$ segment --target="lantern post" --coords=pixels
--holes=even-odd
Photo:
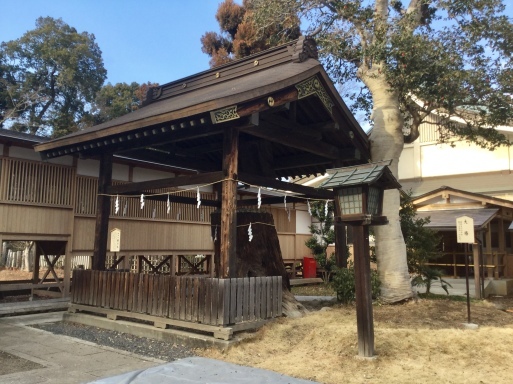
[[[332,169],[327,171],[330,176],[327,181],[322,184],[320,188],[333,189],[337,216],[335,221],[353,226],[353,235],[355,282],[358,338],[358,356],[364,358],[371,358],[375,356],[374,345],[374,334],[372,300],[369,240],[369,225],[385,225],[389,221],[382,214],[384,190],[401,187],[388,167],[390,161],[385,162],[373,163],[351,167]]]

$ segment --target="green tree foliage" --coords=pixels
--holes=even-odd
[[[447,287],[451,285],[442,279],[442,272],[429,266],[428,262],[442,257],[441,246],[441,236],[436,232],[424,226],[430,222],[429,218],[423,218],[417,217],[415,209],[412,203],[411,194],[401,196],[401,203],[400,215],[401,223],[401,228],[406,245],[408,269],[412,277],[412,285],[417,286],[426,286],[426,292],[430,294],[430,289],[434,281],[439,281],[443,289],[448,293]]]
[[[261,51],[284,42],[299,37],[299,20],[296,15],[292,15],[276,23],[263,34],[258,36],[254,20],[253,0],[244,0],[241,6],[232,0],[226,0],[219,4],[216,18],[220,27],[221,33],[211,32],[207,32],[201,37],[202,51],[211,57],[210,63],[211,67],[217,66]]]
[[[512,94],[513,66],[513,26],[510,19],[504,15],[505,3],[501,0],[410,0],[404,3],[399,0],[253,0],[253,18],[260,34],[264,36],[274,23],[295,16],[308,21],[308,32],[315,35],[325,67],[334,81],[343,85],[354,83],[360,86],[342,88],[344,98],[352,108],[366,111],[373,128],[370,137],[372,161],[392,160],[391,171],[398,178],[398,161],[405,143],[414,141],[420,136],[420,124],[427,123],[436,128],[440,142],[446,141],[455,136],[489,149],[510,144],[505,136],[493,128],[511,123],[513,116]],[[382,285],[382,297],[385,302],[397,302],[412,296],[407,264],[406,249],[399,223],[400,198],[398,191],[386,191],[384,201],[384,214],[390,221],[387,225],[375,228],[376,240],[376,252]]]
[[[124,83],[118,83],[114,85],[108,84],[102,87],[97,94],[89,110],[83,117],[81,122],[81,126],[90,126],[99,124],[124,115],[140,108],[146,96],[148,88],[159,84],[148,82],[141,85],[136,82],[130,84]]]
[[[513,89],[513,26],[510,19],[504,14],[505,5],[502,0],[411,0],[407,2],[383,0],[368,1],[354,0],[254,0],[255,18],[261,34],[275,21],[290,15],[298,15],[309,20],[309,31],[319,31],[315,37],[322,48],[320,51],[332,79],[341,84],[356,80],[361,81],[359,89],[345,89],[344,99],[355,108],[362,108],[370,114],[375,102],[376,95],[367,80],[381,78],[389,90],[390,96],[397,99],[404,119],[403,134],[407,142],[414,141],[420,134],[418,127],[434,111],[442,112],[436,124],[442,142],[455,134],[487,148],[508,144],[504,136],[491,128],[511,123],[513,112],[511,96]]]
[[[326,202],[316,201],[311,203],[310,209],[313,217],[318,222],[312,224],[309,228],[312,235],[304,244],[312,251],[318,266],[324,270],[324,275],[323,280],[327,283],[333,270],[335,265],[333,255],[327,255],[327,247],[335,241],[335,233],[333,227],[334,223],[333,208],[333,203],[329,201],[327,206],[328,208],[326,213]]]
[[[411,274],[420,274],[424,265],[430,260],[436,259],[442,256],[440,251],[441,237],[434,231],[424,226],[430,223],[430,218],[421,218],[416,215],[415,207],[413,206],[410,194],[402,195],[401,202],[400,216],[401,222],[401,228],[405,240],[408,258],[408,269]]]
[[[34,134],[50,134],[58,136],[77,130],[86,109],[87,104],[93,101],[96,94],[100,89],[106,77],[106,71],[104,67],[100,49],[96,43],[94,35],[84,32],[80,33],[60,19],[46,17],[37,19],[35,29],[27,32],[19,39],[1,43],[0,48],[0,126]]]
[[[343,303],[350,303],[356,300],[355,273],[353,263],[349,263],[348,268],[335,268],[331,284],[337,295],[337,300]],[[370,278],[371,282],[371,291],[372,299],[378,299],[380,296],[380,292],[381,284],[378,273],[375,269],[372,269]]]

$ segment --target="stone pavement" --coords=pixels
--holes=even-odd
[[[144,369],[162,364],[164,361],[146,357],[80,340],[66,336],[58,335],[26,326],[27,325],[45,322],[61,321],[63,312],[0,318],[0,352],[5,352],[20,358],[41,365],[33,369],[4,375],[0,375],[0,384],[33,384],[40,383],[65,384],[90,382],[105,377],[112,376],[138,369]]]
[[[97,383],[111,384],[126,383],[146,383],[201,384],[205,383],[250,384],[305,384],[314,382],[297,379],[270,371],[242,366],[215,360],[195,357],[177,360],[171,363],[103,346],[66,336],[54,334],[27,326],[47,322],[56,322],[62,320],[64,311],[39,314],[0,318],[0,384],[29,384],[50,383],[54,384]],[[5,353],[15,356],[10,360]],[[15,368],[20,368],[20,372],[14,372]],[[12,371],[7,372],[11,367]]]

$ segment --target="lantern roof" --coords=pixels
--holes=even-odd
[[[401,186],[388,167],[392,162],[391,160],[381,161],[382,162],[371,163],[348,167],[331,169],[327,170],[328,179],[319,187],[325,189],[334,189],[359,185],[364,185],[375,186],[384,189],[399,189]]]

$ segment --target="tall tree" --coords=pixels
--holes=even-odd
[[[146,97],[146,93],[150,87],[158,86],[158,84],[149,82],[140,85],[136,81],[130,84],[124,83],[118,83],[114,85],[109,83],[100,89],[86,114],[82,118],[80,124],[81,127],[96,125],[124,115],[140,108]]]
[[[511,99],[513,74],[513,27],[511,21],[504,13],[505,5],[501,0],[409,0],[408,5],[396,0],[253,0],[254,18],[262,35],[275,23],[293,14],[309,20],[309,31],[315,31],[325,65],[333,80],[341,84],[358,79],[362,88],[352,90],[343,95],[352,107],[367,110],[372,124],[371,141],[371,156],[374,161],[392,159],[391,171],[398,177],[398,161],[404,145],[417,139],[420,133],[419,126],[428,120],[430,114],[436,113],[436,126],[441,142],[455,135],[489,149],[509,144],[504,136],[492,128],[509,123],[513,116]],[[385,301],[394,302],[411,297],[405,244],[401,231],[399,217],[400,198],[398,191],[386,191],[383,214],[389,218],[389,225],[375,228],[378,266],[382,283],[382,297]]]
[[[87,103],[93,102],[96,93],[101,87],[106,77],[106,73],[101,55],[101,51],[95,41],[94,35],[84,32],[80,33],[60,19],[46,17],[37,19],[35,29],[27,32],[19,39],[1,43],[0,48],[0,125],[24,132],[44,134],[59,136],[78,129],[78,124],[85,112]]]
[[[221,33],[211,32],[207,32],[201,37],[202,51],[211,57],[210,64],[212,67],[224,64],[232,60],[241,58],[261,51],[289,40],[292,40],[300,36],[299,23],[299,19],[296,14],[292,14],[286,18],[275,23],[262,34],[259,35],[254,20],[254,0],[243,0],[242,6],[231,0],[226,0],[220,3],[216,14],[216,18],[220,27]]]

